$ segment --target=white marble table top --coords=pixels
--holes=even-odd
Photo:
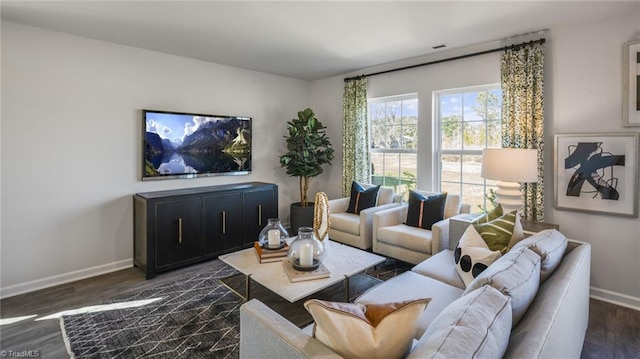
[[[220,256],[220,260],[246,275],[251,275],[250,278],[284,298],[290,302],[294,302],[344,280],[345,276],[350,277],[384,261],[384,257],[339,243],[331,241],[329,245],[328,253],[323,263],[330,272],[330,278],[317,279],[292,283],[289,279],[281,262],[259,263],[254,247]]]

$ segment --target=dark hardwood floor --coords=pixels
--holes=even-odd
[[[136,268],[132,268],[0,300],[0,318],[4,320],[25,316],[35,316],[12,324],[3,324],[0,328],[0,349],[4,357],[10,357],[11,352],[19,354],[24,351],[36,351],[41,358],[68,358],[60,327],[59,319],[37,320],[62,311],[100,304],[113,298],[135,293],[155,286],[171,282],[191,273],[201,270],[207,266],[206,262],[201,264],[162,274],[151,280],[145,280],[143,273]],[[590,303],[590,311],[589,328],[587,332],[583,349],[582,358],[640,358],[640,311],[635,310],[592,299]],[[385,279],[395,274],[393,269],[389,271],[378,269],[378,274]]]

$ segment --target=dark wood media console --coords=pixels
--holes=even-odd
[[[157,273],[214,258],[222,254],[252,246],[262,228],[267,224],[267,218],[278,218],[278,187],[274,184],[258,182],[140,193],[134,194],[134,264],[144,272],[147,279],[153,278]]]

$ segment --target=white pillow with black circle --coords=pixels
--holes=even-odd
[[[467,287],[474,279],[494,262],[501,257],[500,251],[492,251],[472,224],[470,225],[463,234],[454,253],[454,259],[456,266],[455,268]]]

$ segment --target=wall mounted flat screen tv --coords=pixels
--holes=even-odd
[[[249,174],[251,170],[251,117],[227,116],[187,113],[147,110],[143,110],[144,127],[142,180],[149,180],[179,178],[191,178],[218,175],[238,175]]]

